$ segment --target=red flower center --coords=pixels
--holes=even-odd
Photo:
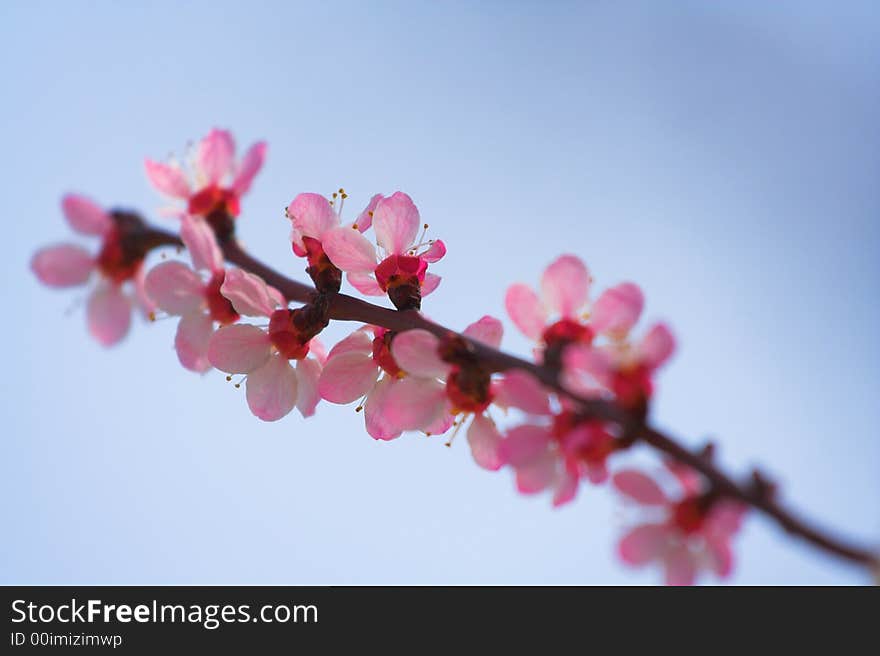
[[[223,325],[231,324],[238,320],[240,316],[235,310],[231,302],[219,292],[225,278],[225,272],[221,271],[213,275],[205,287],[204,293],[211,318]]]
[[[189,214],[203,216],[208,222],[221,242],[226,241],[232,234],[234,230],[234,224],[233,219],[239,215],[240,207],[238,194],[230,189],[222,188],[216,185],[208,185],[189,198],[188,208]]]
[[[299,360],[305,358],[309,352],[308,339],[304,339],[302,334],[294,324],[294,310],[280,309],[271,314],[268,332],[272,344],[276,347],[280,354],[290,360],[294,359]]]
[[[127,238],[125,232],[115,225],[105,236],[101,250],[97,257],[97,267],[105,277],[117,283],[121,283],[132,278],[138,271],[143,263],[144,255],[143,246],[135,239]]]
[[[490,386],[492,377],[480,367],[455,367],[447,378],[446,387],[446,393],[451,402],[454,409],[463,412],[479,414],[485,411],[491,403],[493,399]]]
[[[672,518],[673,524],[683,532],[687,534],[695,533],[702,527],[706,517],[705,505],[699,497],[688,497],[678,503],[674,506]]]
[[[376,335],[372,343],[372,357],[375,363],[383,370],[391,376],[399,377],[402,372],[391,352],[390,345],[394,335],[392,331],[383,330]]]

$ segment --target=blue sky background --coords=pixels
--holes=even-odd
[[[351,407],[323,406],[314,419],[263,424],[249,414],[243,397],[215,374],[200,378],[179,368],[171,347],[174,321],[138,326],[123,345],[108,352],[88,339],[81,308],[65,316],[76,295],[40,287],[27,269],[34,248],[69,236],[57,203],[66,190],[84,191],[103,203],[129,206],[154,216],[161,202],[144,180],[142,157],[162,158],[216,125],[233,129],[242,147],[261,137],[270,141],[269,162],[244,202],[239,234],[253,251],[274,266],[300,277],[303,264],[291,256],[282,209],[298,191],[349,190],[353,215],[372,193],[406,190],[450,251],[435,270],[446,278],[424,309],[446,324],[460,328],[487,312],[501,316],[504,290],[513,281],[535,282],[546,264],[561,252],[576,252],[590,264],[599,287],[631,278],[648,294],[647,318],[667,318],[680,338],[680,352],[660,378],[655,421],[693,444],[715,436],[723,463],[739,473],[758,462],[781,483],[783,496],[824,524],[880,544],[880,311],[880,227],[880,16],[874,2],[607,3],[265,3],[16,2],[0,4],[0,63],[6,257],[1,260],[6,319],[0,326],[5,358],[0,456],[0,583],[653,583],[660,573],[625,569],[612,549],[622,526],[619,504],[607,489],[585,488],[576,503],[554,512],[546,499],[517,496],[509,472],[487,473],[473,465],[463,440],[452,449],[414,434],[388,444],[371,441]],[[737,543],[736,583],[865,583],[867,576],[790,539],[763,518],[752,517]],[[504,346],[524,354],[528,344],[510,328]]]

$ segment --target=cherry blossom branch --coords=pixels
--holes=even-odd
[[[778,503],[773,485],[756,470],[748,482],[739,484],[711,461],[711,446],[700,452],[693,452],[646,422],[609,401],[585,398],[573,393],[561,383],[558,366],[537,364],[500,351],[427,319],[415,310],[400,311],[388,309],[342,293],[332,293],[327,308],[327,320],[362,322],[399,332],[417,329],[426,330],[440,338],[455,337],[463,341],[474,356],[490,371],[501,372],[518,369],[529,373],[546,386],[578,403],[583,414],[619,424],[626,438],[635,442],[640,441],[702,474],[719,494],[735,499],[764,513],[788,532],[839,558],[874,569],[880,568],[880,559],[875,552],[842,540],[811,524]],[[231,238],[223,241],[221,246],[226,260],[260,277],[283,294],[287,301],[305,303],[314,301],[318,293],[314,287],[292,280],[259,261],[243,250],[235,240]],[[172,233],[146,226],[140,236],[147,250],[165,245],[183,247],[182,240]]]

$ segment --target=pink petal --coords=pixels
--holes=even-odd
[[[259,276],[236,268],[226,272],[224,281],[220,289],[221,294],[228,299],[239,314],[250,316],[270,316],[278,305],[283,304],[278,302],[279,292],[273,292]]]
[[[314,415],[316,407],[321,398],[318,392],[318,382],[322,371],[321,364],[314,358],[309,357],[298,361],[296,367],[298,386],[296,406],[304,418]]]
[[[184,367],[192,371],[202,373],[211,369],[211,364],[208,358],[208,346],[214,331],[213,321],[207,313],[200,311],[196,311],[183,316],[179,322],[175,337],[175,347],[179,360]]]
[[[275,353],[260,367],[248,374],[246,382],[246,395],[248,406],[254,415],[264,421],[275,421],[287,415],[297,403],[298,385],[297,373],[285,357]]]
[[[638,349],[641,362],[650,369],[656,369],[666,361],[673,353],[675,349],[675,339],[668,327],[662,323],[654,325],[639,345]]]
[[[187,215],[182,220],[180,234],[183,241],[190,254],[194,268],[201,270],[206,270],[217,273],[223,269],[224,258],[216,239],[214,231],[204,218]]]
[[[319,194],[313,193],[301,193],[294,198],[287,208],[287,216],[291,221],[294,228],[300,235],[319,239],[323,242],[323,235],[326,231],[339,226],[339,218],[331,206],[327,198]],[[375,266],[375,258],[370,269]]]
[[[270,339],[264,331],[252,325],[244,324],[235,324],[219,328],[210,339],[208,350],[208,358],[213,366],[228,373],[248,373],[262,366],[269,358],[271,351]]]
[[[508,431],[500,446],[500,453],[503,461],[517,467],[521,466],[540,459],[547,453],[552,437],[548,428],[529,424],[513,427]]]
[[[373,337],[368,328],[362,327],[337,343],[331,350],[328,357],[329,360],[347,353],[353,352],[367,356],[371,356]]]
[[[435,263],[444,257],[447,251],[444,241],[438,239],[433,242],[428,250],[420,255],[421,258],[430,263]]]
[[[204,284],[200,276],[187,266],[177,261],[167,261],[156,266],[146,275],[145,288],[148,295],[163,311],[176,315],[185,315],[200,308],[204,303],[203,289]]]
[[[522,333],[533,340],[537,341],[541,339],[546,323],[547,315],[538,297],[530,287],[520,283],[510,286],[505,297],[505,307],[511,319]]]
[[[631,565],[641,565],[661,557],[665,551],[668,543],[668,530],[666,526],[661,524],[645,524],[637,526],[624,535],[618,545],[618,553],[625,562]]]
[[[70,226],[79,233],[91,235],[102,235],[113,227],[113,221],[109,214],[102,208],[91,200],[83,196],[68,193],[62,200],[62,210]]]
[[[554,494],[552,503],[554,507],[559,507],[572,501],[576,496],[578,489],[579,478],[576,470],[566,467],[564,471],[559,477],[554,490]]]
[[[314,337],[309,342],[309,356],[316,360],[323,367],[328,357],[327,350],[324,344],[318,337]]]
[[[361,213],[358,217],[354,225],[359,232],[363,233],[372,225],[373,215],[376,205],[385,197],[381,194],[376,194],[372,196],[366,208]]]
[[[423,281],[420,287],[421,297],[424,298],[436,290],[442,280],[441,276],[430,273],[426,273]]]
[[[389,403],[394,403],[394,399],[390,392],[400,383],[398,379],[385,375],[376,385],[370,393],[367,399],[364,410],[365,416],[365,427],[370,436],[378,440],[390,440],[395,439],[401,435],[403,429],[393,423],[387,410]]]
[[[728,540],[717,538],[706,538],[706,544],[707,552],[712,570],[721,578],[727,578],[733,572],[733,554]]]
[[[596,332],[602,333],[621,338],[625,337],[638,320],[643,309],[644,303],[644,297],[640,288],[632,283],[622,283],[603,292],[593,305],[592,310],[590,324]]]
[[[501,437],[493,421],[483,415],[476,415],[473,420],[467,432],[467,439],[475,462],[481,467],[488,470],[495,471],[499,469],[503,463],[500,455],[499,448]]]
[[[420,216],[418,210],[410,197],[402,192],[396,192],[390,196],[379,201],[374,211],[373,218],[373,227],[376,234],[377,242],[388,254],[404,254],[414,242],[421,226]]]
[[[381,288],[375,278],[370,274],[352,273],[348,273],[346,277],[349,283],[362,294],[373,296],[384,296],[385,292]]]
[[[267,144],[264,142],[257,142],[250,147],[242,159],[239,165],[232,184],[232,189],[239,195],[243,195],[248,192],[255,176],[261,169],[264,163],[267,151]]]
[[[362,398],[376,383],[379,373],[379,369],[370,354],[366,354],[355,351],[350,351],[330,356],[323,370],[318,385],[318,389],[321,397],[333,403],[346,404]]]
[[[197,155],[197,165],[209,184],[216,184],[232,171],[234,161],[235,149],[234,139],[228,131],[213,129],[200,143]]]
[[[66,287],[82,285],[87,281],[95,266],[93,258],[89,252],[79,246],[71,245],[59,245],[41,249],[34,254],[31,260],[31,269],[42,283],[54,287]]]
[[[670,586],[690,586],[694,584],[696,569],[695,557],[685,545],[681,545],[667,553],[665,558],[666,574],[666,584]]]
[[[669,502],[664,492],[653,479],[641,472],[634,470],[623,470],[613,474],[612,483],[617,490],[631,499],[646,505],[663,505]]]
[[[518,491],[524,494],[533,494],[542,491],[553,484],[557,476],[557,464],[555,456],[549,452],[545,452],[537,458],[529,462],[516,466],[516,483]]]
[[[586,267],[580,259],[571,255],[563,255],[549,265],[542,276],[541,285],[542,294],[547,306],[555,310],[565,317],[573,317],[587,302],[590,280],[590,276]]]
[[[437,353],[439,345],[439,341],[437,337],[423,329],[415,329],[395,335],[391,343],[391,351],[399,367],[413,376],[421,378],[444,378],[450,369],[450,365],[442,361]]]
[[[110,346],[120,341],[128,332],[131,320],[131,302],[122,292],[118,285],[106,283],[98,286],[88,299],[87,306],[87,320],[90,333],[100,343],[105,346]]]
[[[463,332],[464,335],[493,348],[497,348],[500,346],[503,334],[503,327],[500,321],[493,317],[486,315],[477,321],[469,325]]]
[[[424,426],[422,429],[428,436],[435,435],[441,435],[450,429],[453,425],[455,421],[455,415],[452,415],[447,405],[447,407],[442,414],[434,421]]]
[[[519,370],[514,370],[505,373],[504,377],[495,385],[495,403],[503,407],[514,407],[531,414],[542,415],[549,415],[551,411],[548,390],[529,373]]]
[[[377,255],[374,246],[361,234],[356,230],[346,227],[338,227],[325,232],[321,238],[323,248],[332,263],[340,269],[347,272],[367,274],[372,273],[376,266]]]
[[[438,419],[446,408],[445,387],[438,381],[408,377],[401,380],[389,389],[384,405],[384,413],[389,423],[403,430],[423,430]]]
[[[575,391],[580,392],[589,388],[588,381],[577,381],[586,374],[593,380],[607,387],[611,386],[615,365],[615,360],[613,354],[605,349],[582,345],[571,345],[564,350],[563,357],[564,370],[563,375],[563,381]]]
[[[159,308],[146,290],[146,274],[143,262],[137,269],[132,278],[135,294],[135,300],[142,314],[145,318],[149,317]]]
[[[188,199],[190,195],[190,189],[189,184],[185,176],[179,167],[155,162],[149,159],[145,159],[145,167],[147,176],[152,185],[159,191],[168,196],[181,199]]]

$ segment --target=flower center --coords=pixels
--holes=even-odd
[[[545,344],[544,359],[549,366],[560,367],[562,363],[562,353],[565,347],[574,343],[591,344],[595,335],[592,329],[587,325],[568,318],[563,318],[545,329],[542,338]]]
[[[207,284],[204,289],[204,294],[208,307],[211,318],[223,325],[231,324],[237,321],[240,317],[229,300],[220,293],[220,289],[225,279],[225,271],[221,271],[213,275]]]
[[[387,292],[391,301],[399,310],[414,309],[419,309],[421,301],[421,285],[424,281],[427,268],[427,262],[418,256],[400,255],[390,255],[377,266],[374,272],[378,283],[381,289]]]
[[[672,518],[672,523],[685,534],[689,534],[697,532],[703,525],[706,516],[706,512],[705,504],[701,498],[697,497],[688,497],[676,504],[673,509]]]
[[[393,356],[390,347],[394,333],[383,329],[382,331],[376,334],[372,344],[372,357],[375,363],[384,371],[391,376],[399,378],[403,377],[404,373],[400,368]]]
[[[188,205],[188,212],[193,215],[203,216],[212,228],[221,243],[229,239],[234,231],[234,219],[240,212],[240,207],[238,195],[233,190],[220,187],[216,185],[209,185],[199,191],[190,198]]]
[[[140,218],[134,215],[119,211],[113,211],[111,215],[115,224],[111,230],[105,235],[102,247],[96,259],[97,267],[105,277],[117,283],[121,283],[132,278],[139,270],[146,255],[148,248],[140,234],[144,226]]]
[[[619,444],[613,435],[606,430],[602,422],[581,417],[572,411],[566,410],[555,416],[553,420],[552,432],[566,456],[588,465],[599,466],[603,465],[609,455],[618,449]]]
[[[304,359],[309,353],[309,338],[305,338],[294,322],[296,310],[280,309],[271,314],[268,332],[271,342],[281,355],[290,360],[297,360]]]
[[[451,402],[454,409],[461,412],[479,414],[485,411],[494,399],[490,389],[491,375],[481,367],[455,367],[447,378],[446,387],[446,393]]]
[[[306,251],[306,255],[309,266],[306,271],[312,279],[317,289],[322,292],[338,292],[341,286],[342,272],[330,260],[326,254],[320,241],[311,237],[303,237],[302,241]]]

